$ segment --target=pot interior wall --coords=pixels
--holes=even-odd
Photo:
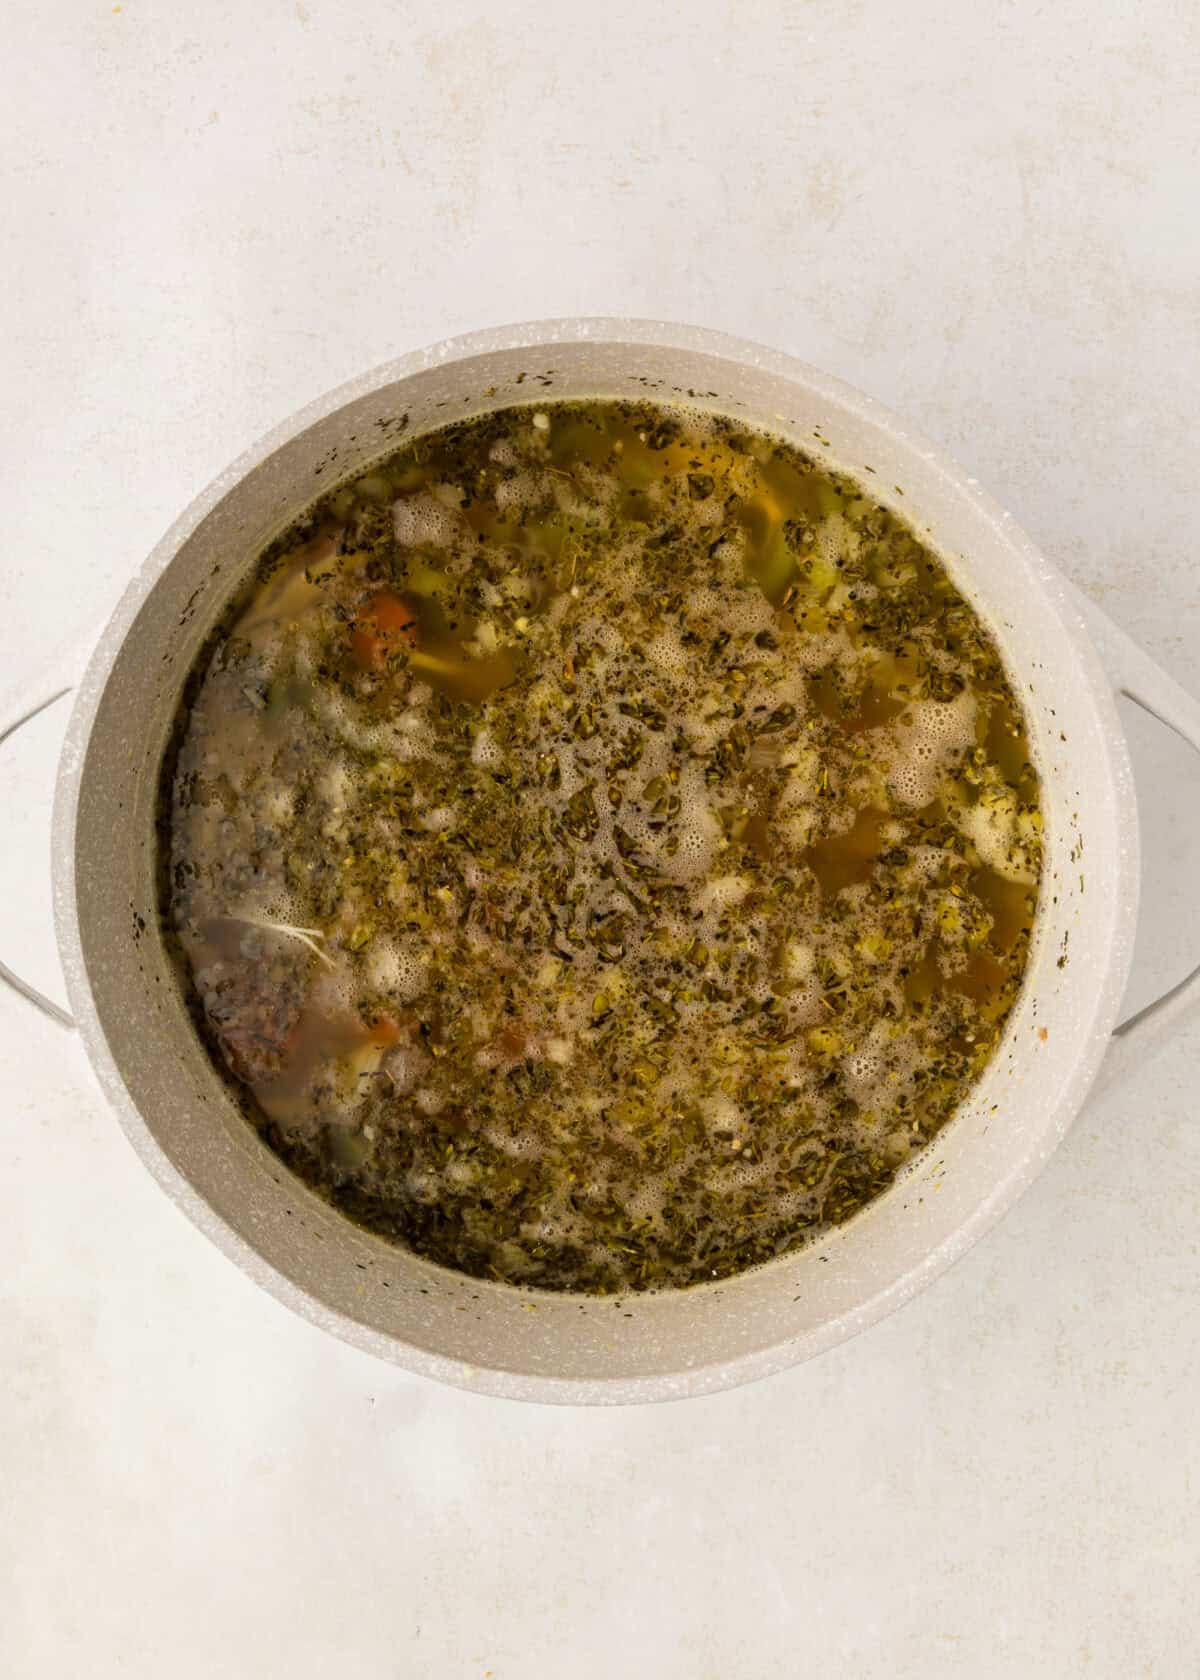
[[[1081,1059],[1109,1028],[1101,998],[1126,906],[1110,742],[1111,723],[1086,649],[1062,628],[1049,575],[998,515],[962,489],[929,454],[909,445],[873,407],[775,358],[705,353],[691,346],[590,340],[495,350],[378,378],[349,401],[313,417],[247,473],[239,462],[208,511],[182,539],[133,619],[102,689],[80,776],[74,858],[75,897],[86,978],[112,1062],[156,1145],[144,1150],[173,1189],[212,1230],[276,1291],[366,1346],[453,1380],[510,1392],[605,1397],[653,1393],[687,1392],[729,1380],[715,1368],[784,1362],[779,1346],[813,1352],[916,1289],[966,1225],[986,1226],[989,1205],[1031,1174],[1053,1146],[1078,1100]],[[1048,855],[1040,924],[1028,980],[998,1056],[963,1111],[889,1193],[843,1228],[795,1256],[738,1279],[679,1294],[612,1301],[531,1293],[453,1276],[351,1227],[283,1169],[245,1123],[193,1034],[156,928],[153,815],[157,769],[182,682],[203,638],[260,547],[320,493],[387,451],[404,435],[512,402],[570,396],[656,394],[744,415],[861,476],[930,540],[996,633],[1027,709],[1047,802]]]

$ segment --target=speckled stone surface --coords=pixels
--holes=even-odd
[[[1191,9],[1153,2],[1125,20],[1086,8],[694,7],[685,18],[617,5],[593,16],[448,5],[424,19],[363,3],[348,22],[312,3],[244,14],[219,5],[185,21],[73,4],[5,26],[24,65],[9,99],[5,299],[22,332],[5,342],[4,460],[15,488],[4,577],[6,690],[38,685],[52,645],[94,629],[168,521],[241,446],[312,395],[388,354],[488,320],[597,311],[691,318],[775,344],[871,390],[965,460],[1067,572],[1182,680],[1196,686],[1197,228],[1191,213],[1196,27]],[[227,1675],[669,1675],[1190,1675],[1196,1668],[1197,1147],[1192,1122],[1199,1036],[1186,1032],[1133,1086],[1087,1111],[1033,1190],[975,1251],[901,1314],[811,1364],[749,1388],[674,1408],[568,1413],[459,1394],[383,1366],[299,1323],[232,1269],[161,1198],[54,1028],[0,997],[1,1219],[0,1612],[6,1673]],[[1147,913],[1130,998],[1142,1002],[1200,951],[1194,890],[1200,769],[1147,721],[1130,723],[1144,809]],[[4,752],[2,948],[52,984],[44,856],[55,717]]]

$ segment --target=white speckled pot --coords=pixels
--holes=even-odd
[[[588,320],[538,323],[465,337],[398,359],[313,404],[242,456],[174,525],[131,584],[85,671],[64,750],[55,813],[54,855],[57,931],[73,1009],[92,1066],[136,1150],[174,1200],[232,1258],[281,1300],[356,1345],[432,1377],[494,1394],[560,1402],[639,1402],[705,1393],[778,1370],[851,1336],[906,1300],[979,1239],[1030,1182],[1073,1120],[1109,1048],[1131,953],[1137,909],[1137,828],[1132,783],[1112,690],[1123,687],[1174,727],[1200,742],[1200,708],[1100,616],[1091,612],[999,507],[924,440],[870,400],[784,355],[704,331],[652,322]],[[659,395],[745,416],[813,449],[817,433],[831,464],[861,476],[925,534],[996,635],[1026,706],[1044,783],[1048,845],[1045,886],[1029,973],[1000,1050],[962,1112],[885,1196],[815,1245],[736,1280],[654,1297],[610,1300],[546,1295],[465,1279],[398,1251],[346,1222],[284,1170],[243,1121],[190,1025],[156,930],[153,811],[157,768],[186,671],[230,591],[260,549],[321,491],[386,452],[407,415],[410,433],[544,393],[549,397]],[[1196,976],[1125,1029],[1118,1062],[1196,1003]],[[45,1005],[7,969],[2,975]]]

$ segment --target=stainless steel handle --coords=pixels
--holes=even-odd
[[[73,1018],[63,1007],[42,993],[0,960],[0,980],[31,1003],[45,1015],[65,1028],[72,1029],[76,1026]],[[70,685],[60,687],[25,711],[13,721],[0,728],[0,747],[26,724],[72,691]]]
[[[1117,693],[1132,701],[1200,752],[1200,702],[1170,676],[1097,607],[1076,590],[1081,615]],[[1100,1095],[1122,1083],[1152,1052],[1200,1010],[1200,964],[1181,981],[1117,1027],[1093,1090]]]

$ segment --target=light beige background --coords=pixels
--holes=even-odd
[[[131,571],[181,506],[245,443],[320,390],[391,354],[459,329],[551,313],[662,313],[772,342],[857,383],[909,415],[972,467],[1066,570],[1186,683],[1200,684],[1198,13],[1191,3],[837,3],[388,4],[381,0],[50,2],[5,12],[0,206],[3,689],[34,692],[53,648],[99,625]],[[898,1317],[815,1363],[747,1390],[671,1408],[588,1414],[531,1409],[440,1390],[326,1340],[255,1290],[166,1205],[102,1108],[68,1039],[0,995],[0,1672],[7,1678],[493,1680],[758,1680],[758,1676],[1178,1678],[1198,1673],[1199,1031],[1184,1036],[1124,1094],[1088,1111],[1033,1193],[968,1259]],[[1134,989],[1141,1000],[1199,955],[1200,766],[1142,721],[1133,726],[1147,825],[1147,915]],[[49,717],[0,764],[0,950],[50,980],[45,825],[60,718]]]

